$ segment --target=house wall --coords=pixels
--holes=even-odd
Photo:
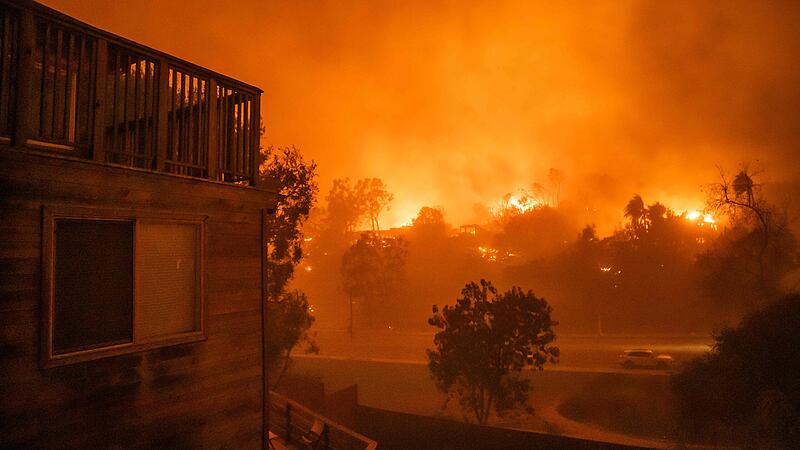
[[[262,446],[262,403],[261,210],[274,207],[275,195],[255,188],[228,185],[7,148],[0,148],[0,448],[17,447],[57,448],[73,447],[104,448],[115,446],[162,448],[210,447],[257,448]],[[136,209],[206,215],[205,340],[43,370],[39,363],[43,205]]]

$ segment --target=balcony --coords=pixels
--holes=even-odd
[[[324,450],[376,450],[377,442],[335,422],[274,391],[269,391],[269,399],[270,429],[278,437],[280,446],[286,448],[300,447]]]
[[[260,89],[93,27],[34,2],[0,0],[0,145],[45,152],[58,155],[200,179],[250,186],[256,184],[260,125]]]

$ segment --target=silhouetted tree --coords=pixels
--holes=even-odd
[[[626,205],[624,209],[624,216],[629,219],[631,228],[635,231],[644,227],[646,210],[644,202],[642,198],[639,194],[636,194]]]
[[[387,191],[383,182],[377,178],[370,178],[360,179],[353,185],[349,179],[335,179],[330,190],[326,196],[325,224],[330,234],[343,234],[355,231],[365,219],[369,219],[371,230],[375,231],[379,230],[379,216],[383,211],[388,210],[389,204],[393,199],[393,195]]]
[[[727,269],[739,269],[731,276],[745,279],[751,287],[747,292],[747,307],[750,311],[782,295],[781,282],[783,277],[798,265],[796,240],[788,228],[789,221],[786,212],[768,201],[762,191],[761,184],[754,180],[757,175],[746,166],[731,180],[720,168],[720,181],[710,186],[707,202],[709,208],[729,217],[731,228],[725,232],[730,247],[724,248],[716,247],[717,253],[710,252],[703,256],[707,275],[706,284],[713,296],[714,287],[722,292],[731,291],[725,286],[714,286],[713,279],[727,278],[723,272]],[[714,261],[722,262],[715,266]]]
[[[377,178],[369,178],[359,180],[355,189],[358,197],[370,222],[372,231],[379,231],[380,229],[378,218],[381,212],[389,209],[389,205],[393,199],[393,194],[389,193],[383,181]]]
[[[529,192],[530,196],[534,203],[541,205],[548,205],[550,199],[548,198],[550,194],[547,188],[538,182],[534,182],[531,184],[531,188]]]
[[[569,326],[572,331],[578,330],[582,332],[595,331],[602,333],[604,328],[614,329],[627,324],[618,318],[619,293],[613,288],[622,275],[611,269],[612,260],[607,241],[598,238],[594,226],[588,224],[577,235],[577,239],[572,239],[562,251],[515,266],[507,268],[504,272],[504,281],[509,284],[526,284],[535,285],[541,294],[547,296],[554,305],[558,305],[561,317],[570,319],[562,321],[562,326]]]
[[[573,217],[569,216],[562,210],[546,206],[535,208],[508,218],[502,226],[501,230],[495,237],[494,244],[499,250],[512,253],[528,259],[539,258],[552,255],[565,249],[567,243],[574,239],[575,234],[579,229],[575,222]]]
[[[579,234],[578,239],[579,244],[586,245],[590,243],[598,240],[598,238],[596,230],[596,226],[593,224],[587,224],[581,231]]]
[[[266,345],[265,349],[269,368],[275,378],[271,388],[276,389],[290,365],[292,351],[298,344],[303,343],[307,353],[318,353],[319,349],[315,340],[315,336],[309,333],[309,329],[315,320],[306,296],[303,292],[295,290],[281,295],[280,301],[269,303],[267,312]]]
[[[663,220],[668,218],[669,209],[659,201],[648,206],[646,213],[648,221],[651,223],[656,223]]]
[[[685,370],[673,377],[673,389],[678,400],[678,416],[687,439],[723,443],[734,443],[749,448],[789,449],[800,448],[800,345],[800,295],[795,294],[781,299],[761,310],[746,316],[738,327],[725,330],[715,336],[716,343],[708,354],[691,362]]]
[[[353,328],[353,299],[361,301],[361,314],[371,319],[367,325],[385,327],[402,319],[400,297],[405,279],[405,264],[408,251],[406,241],[402,238],[385,238],[373,233],[364,233],[344,254],[341,261],[341,271],[344,290],[350,300],[351,315],[349,328],[351,333]]]
[[[359,193],[348,178],[334,180],[331,188],[326,196],[325,223],[325,227],[335,234],[344,234],[349,232],[353,232],[365,216],[366,212],[364,202]]]
[[[442,211],[436,208],[426,207],[422,207],[412,222],[412,231],[420,238],[426,241],[432,239],[443,238],[446,234],[447,228]]]
[[[277,148],[270,146],[262,150],[262,161],[259,172],[262,183],[276,187],[278,192],[282,196],[274,213],[266,218],[268,222],[266,228],[267,257],[265,282],[268,301],[277,301],[281,296],[288,282],[292,277],[295,266],[301,261],[303,239],[302,226],[316,200],[319,188],[316,179],[316,162],[306,163],[296,146]]]
[[[550,168],[548,174],[548,180],[551,186],[551,206],[557,209],[560,205],[560,201],[561,189],[564,179],[564,172],[556,168]]]
[[[441,311],[434,305],[429,324],[439,329],[434,338],[435,349],[427,351],[430,371],[439,389],[451,398],[456,397],[465,411],[473,413],[479,424],[485,424],[492,409],[501,414],[514,407],[526,404],[529,392],[529,380],[521,375],[522,368],[528,363],[541,371],[546,362],[556,363],[559,349],[551,345],[555,338],[553,327],[558,324],[551,317],[551,308],[546,301],[516,287],[499,295],[489,281],[481,280],[479,285],[473,282],[466,284],[454,306],[445,306]]]
[[[431,225],[436,226],[444,226],[444,215],[440,209],[425,206],[421,208],[412,222],[412,226],[427,226]]]

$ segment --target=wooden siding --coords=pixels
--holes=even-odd
[[[261,448],[263,395],[260,237],[261,233],[261,209],[274,207],[275,195],[257,189],[179,177],[2,147],[0,156],[0,354],[0,447],[75,448],[139,447],[144,448]],[[97,207],[198,214],[206,215],[206,340],[49,369],[39,367],[39,328],[41,279],[42,207],[48,205]]]

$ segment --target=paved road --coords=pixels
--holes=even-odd
[[[633,348],[650,348],[659,353],[670,354],[676,359],[678,368],[687,361],[706,352],[712,341],[711,336],[607,336],[563,335],[558,337],[556,344],[562,352],[559,363],[553,370],[604,372],[619,372],[664,373],[656,371],[645,371],[638,369],[623,369],[617,364],[618,356],[623,350]],[[424,364],[427,360],[425,349],[433,347],[433,333],[409,333],[395,332],[357,333],[351,338],[345,331],[335,330],[319,330],[316,336],[321,349],[320,357],[369,361],[394,361]]]

